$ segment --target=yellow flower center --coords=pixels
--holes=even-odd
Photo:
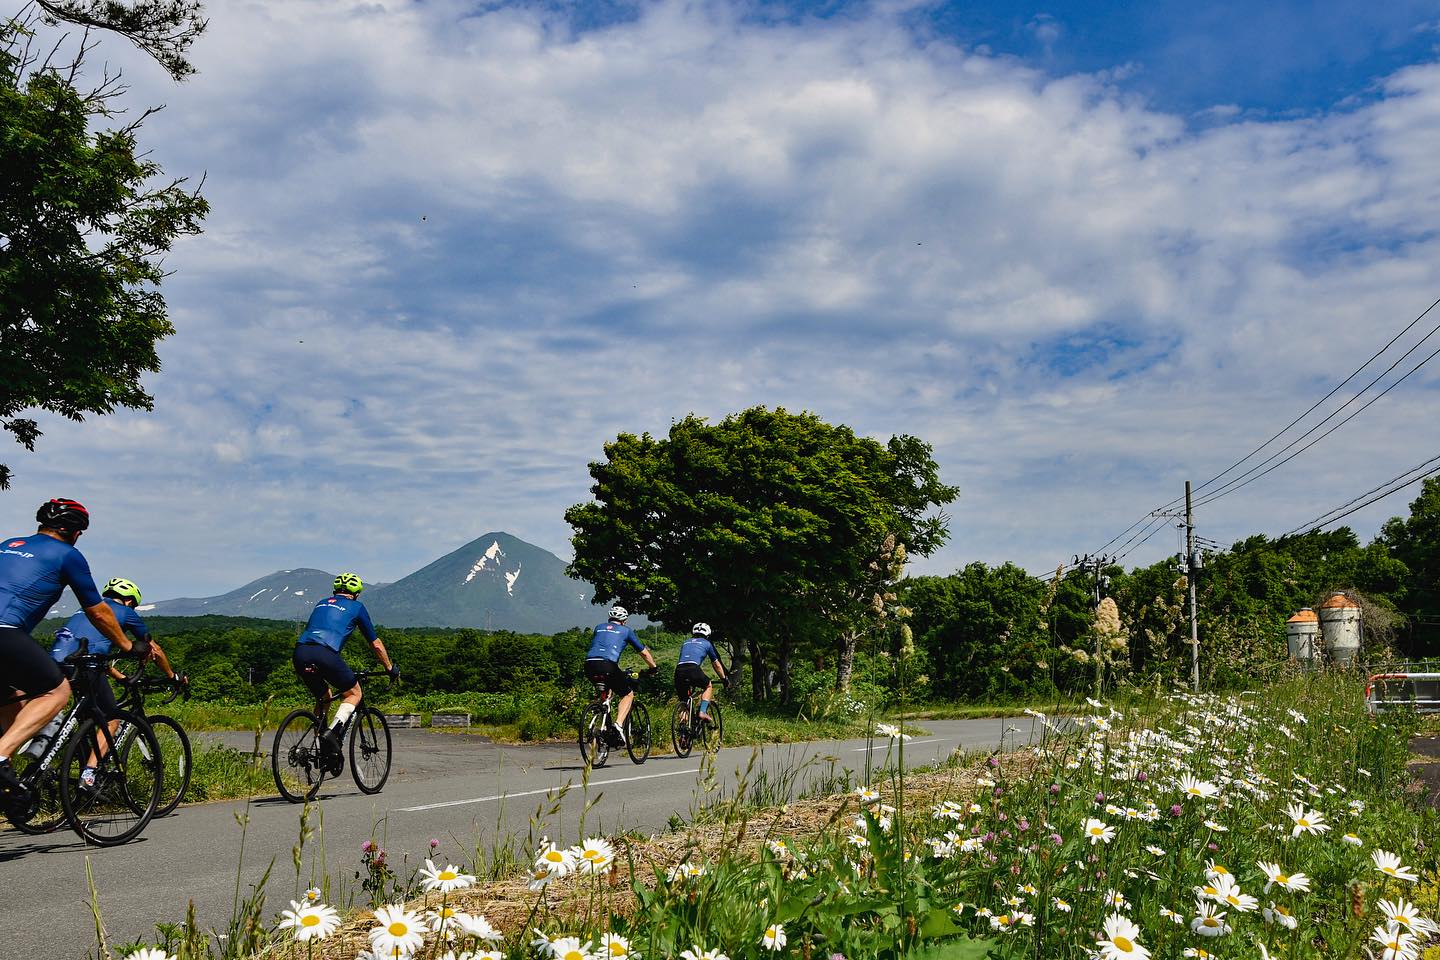
[[[1396,872],[1396,869],[1392,867],[1387,866],[1380,868],[1382,873],[1383,872],[1389,875],[1394,876]]]
[[[447,919],[452,918],[456,913],[454,908],[445,907],[438,913],[442,918]]]
[[[775,927],[771,927],[766,929],[765,937],[768,939],[775,939],[776,935]]]
[[[1282,873],[1275,876],[1274,881],[1283,885],[1290,883],[1290,878],[1286,875]]]
[[[401,937],[407,935],[409,931],[408,925],[399,921],[391,923],[387,929],[388,933],[394,937]]]
[[[1225,897],[1227,903],[1233,906],[1239,904],[1239,900],[1234,894],[1230,894]]]
[[[1212,917],[1204,917],[1201,925],[1212,928],[1220,926],[1219,921],[1218,921]]]
[[[1103,834],[1103,828],[1097,827],[1092,827],[1090,831],[1091,835],[1095,835],[1097,836]]]
[[[1301,817],[1296,820],[1297,825],[1307,828],[1311,825],[1308,819]]]
[[[572,950],[564,953],[562,960],[584,960],[584,956],[579,950]]]
[[[564,857],[562,853],[553,849],[545,854],[545,859],[550,862],[557,863],[563,862]]]
[[[1290,916],[1290,911],[1282,905],[1277,905],[1275,908],[1275,912],[1280,915],[1285,916]]]
[[[613,941],[608,945],[609,955],[616,957],[623,957],[627,955],[628,951],[624,945],[618,942]]]
[[[1126,953],[1133,952],[1134,944],[1130,940],[1122,936],[1114,936],[1112,942],[1116,948]]]
[[[316,926],[320,923],[320,919],[318,915],[311,914],[300,917],[302,926],[311,927]]]
[[[451,881],[456,879],[458,875],[456,872],[449,870],[443,870],[438,875],[438,879],[442,881]]]
[[[584,858],[588,860],[594,860],[601,859],[601,854],[595,850],[586,850],[584,853]]]

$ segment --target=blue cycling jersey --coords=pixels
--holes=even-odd
[[[339,652],[350,634],[358,628],[367,641],[376,641],[377,635],[367,610],[360,601],[339,595],[334,595],[319,603],[312,612],[305,629],[298,640],[299,644],[321,644]]]
[[[81,553],[71,545],[48,535],[38,533],[0,541],[0,626],[18,627],[28,633],[41,621],[68,585],[82,607],[92,607],[102,600],[87,563]]]
[[[623,624],[612,622],[605,622],[595,628],[587,659],[604,659],[618,663],[624,648],[627,644],[642,653],[646,649],[634,630]]]
[[[681,646],[678,664],[688,663],[701,664],[708,658],[712,662],[719,662],[719,656],[714,646],[708,638],[693,636]]]
[[[92,654],[109,654],[113,644],[90,621],[84,612],[80,612],[71,617],[62,629],[70,633],[63,641],[57,632],[57,641],[51,648],[52,657],[61,662],[68,656],[78,651],[81,640],[88,640],[88,651]],[[137,640],[148,640],[150,636],[147,625],[134,608],[111,597],[107,597],[103,600],[115,615],[120,627]]]

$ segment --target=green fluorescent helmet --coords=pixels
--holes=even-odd
[[[106,583],[103,591],[104,595],[114,597],[118,599],[132,599],[136,605],[140,604],[142,599],[141,592],[135,583],[129,580],[121,578],[112,578]]]
[[[346,593],[358,596],[364,588],[363,582],[359,576],[353,573],[347,572],[338,575],[335,579],[333,585],[334,593]]]

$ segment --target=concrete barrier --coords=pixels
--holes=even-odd
[[[471,715],[467,712],[437,712],[432,714],[431,727],[469,727],[471,723]]]
[[[384,717],[388,725],[392,728],[418,728],[422,726],[422,719],[420,714],[405,713],[403,714],[394,714],[386,713]]]

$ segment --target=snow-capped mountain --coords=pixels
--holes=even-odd
[[[522,632],[556,633],[574,626],[590,626],[604,619],[604,608],[590,604],[591,586],[565,576],[565,563],[550,552],[500,531],[481,537],[394,583],[369,585],[362,596],[376,623],[382,626],[465,626]],[[222,595],[208,598],[183,598],[146,603],[138,609],[146,616],[197,616],[211,614],[304,622],[317,602],[330,595],[334,574],[309,567],[275,572]],[[74,597],[68,590],[50,613],[51,617],[69,616],[78,610]]]
[[[604,619],[604,611],[590,603],[591,586],[565,576],[565,563],[551,553],[501,531],[485,535],[365,598],[376,622],[393,626],[468,626],[529,632],[556,632],[574,626],[589,626]]]

